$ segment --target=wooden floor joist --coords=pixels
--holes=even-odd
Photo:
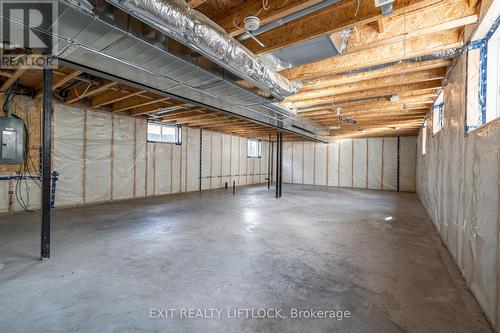
[[[16,70],[15,71],[0,87],[0,92],[4,92],[8,90],[23,74],[26,70],[25,68],[21,68]]]
[[[119,83],[112,81],[110,81],[103,84],[94,87],[91,83],[84,83],[78,86],[73,87],[69,92],[69,94],[65,102],[67,104],[71,104],[81,100],[95,95],[105,91]]]

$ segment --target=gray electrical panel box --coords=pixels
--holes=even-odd
[[[20,119],[12,117],[0,117],[0,164],[22,164],[24,161],[24,122]]]

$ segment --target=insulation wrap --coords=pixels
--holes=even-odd
[[[281,100],[285,97],[295,93],[301,86],[297,83],[292,83],[272,69],[262,60],[243,46],[208,18],[199,12],[190,8],[184,0],[134,0],[130,1],[116,0],[105,0],[109,3],[129,13],[142,21],[200,53],[237,75],[250,81],[272,95]]]
[[[471,105],[476,111],[479,103],[477,98],[467,98],[467,55],[463,54],[450,74],[448,81],[444,88],[444,126],[434,137],[430,127],[422,129],[418,140],[417,177],[417,192],[428,214],[464,276],[468,287],[477,299],[482,309],[498,331],[498,321],[500,317],[499,299],[500,257],[499,237],[500,227],[499,202],[500,174],[500,126],[497,119],[467,134],[464,133],[466,113]],[[426,155],[422,155],[422,130],[427,131]],[[477,84],[477,71],[474,77]]]

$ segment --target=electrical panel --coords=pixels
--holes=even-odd
[[[20,119],[12,117],[0,117],[0,164],[20,164],[24,163],[24,122]]]

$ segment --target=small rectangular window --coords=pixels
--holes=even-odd
[[[262,147],[262,142],[259,140],[252,139],[248,139],[247,142],[247,157],[252,158],[259,158],[261,157]]]
[[[492,23],[492,19],[484,19],[480,25],[478,31],[481,31],[479,38],[470,42],[468,47],[467,66],[467,98],[466,121],[466,133],[484,125],[491,121],[500,117],[500,29],[497,28],[500,24],[500,17],[497,13],[500,6],[498,3],[493,3],[486,14],[496,16]]]
[[[170,143],[181,144],[181,126],[177,125],[164,124],[156,122],[149,121],[147,128],[147,141],[152,142]]]
[[[433,133],[434,135],[438,133],[443,127],[444,109],[444,103],[443,90],[441,90],[440,94],[439,94],[434,103],[432,112],[433,122],[432,127]]]
[[[488,122],[492,121],[500,116],[500,29],[497,29],[492,35],[488,41],[487,60],[487,67],[486,74],[487,72],[486,93],[486,117],[485,121]]]
[[[425,120],[422,126],[422,140],[421,144],[422,150],[422,155],[425,156],[426,154],[427,135],[427,120]]]

